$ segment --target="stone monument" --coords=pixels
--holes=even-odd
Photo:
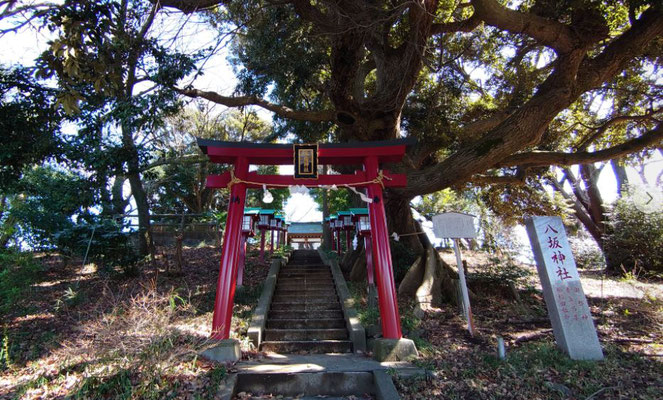
[[[561,218],[553,216],[535,216],[526,218],[526,227],[537,265],[537,269],[543,289],[544,297],[557,345],[574,360],[603,360],[603,354],[576,266],[566,235]]]

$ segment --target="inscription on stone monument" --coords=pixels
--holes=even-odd
[[[537,265],[537,269],[542,285],[546,304],[551,321],[555,338],[559,347],[573,359],[592,360],[600,360],[604,357],[602,351],[576,266],[566,235],[561,217],[537,216],[526,218],[526,227]]]

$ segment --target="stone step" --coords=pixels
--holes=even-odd
[[[283,268],[279,270],[281,274],[307,274],[305,275],[312,274],[331,274],[331,271],[327,268],[324,269],[320,268],[314,268],[316,269],[310,268],[305,269],[303,268]]]
[[[301,283],[297,282],[287,282],[283,282],[277,283],[277,290],[304,290],[309,291],[314,290],[318,290],[335,289],[335,285],[331,282],[323,283],[311,283],[305,282]]]
[[[333,276],[330,274],[321,274],[315,273],[317,274],[279,274],[278,279],[281,280],[285,279],[290,280],[290,279],[295,280],[333,280]]]
[[[301,278],[282,278],[277,280],[277,285],[284,284],[298,285],[305,284],[327,284],[334,285],[333,279],[329,278],[317,278],[313,279]]]
[[[385,390],[376,390],[375,378],[373,372],[314,372],[298,373],[284,372],[268,373],[251,371],[237,374],[237,383],[234,388],[234,393],[242,393],[241,399],[247,400],[252,399],[313,400],[343,400],[394,399],[399,397],[393,395],[389,397],[377,395]]]
[[[275,319],[329,319],[344,318],[342,310],[328,310],[306,311],[275,310],[270,310],[268,314],[268,320]]]
[[[348,353],[352,352],[352,342],[348,340],[322,340],[318,341],[263,341],[260,347],[261,351],[266,351],[285,354],[290,353],[294,353],[305,352],[317,354],[334,353]]]
[[[348,340],[348,334],[346,329],[265,329],[265,341],[310,341],[333,340]]]
[[[267,329],[295,329],[300,328],[315,329],[346,328],[346,323],[344,319],[275,319],[267,320]]]
[[[331,287],[326,289],[313,289],[307,290],[303,288],[291,289],[281,289],[277,287],[274,295],[292,296],[307,297],[328,297],[336,295],[335,288]]]
[[[299,301],[301,302],[291,302],[287,303],[273,302],[270,307],[270,310],[275,311],[311,311],[334,310],[340,310],[341,306],[339,302],[319,303],[308,303]]]
[[[331,270],[328,268],[310,268],[306,269],[302,268],[288,268],[284,267],[280,269],[280,273],[293,274],[331,274]]]
[[[313,303],[321,303],[338,302],[338,298],[336,294],[332,295],[318,296],[312,296],[292,295],[288,294],[284,295],[280,294],[275,294],[272,299],[272,302],[282,302],[286,303],[291,302],[305,302],[310,304]]]

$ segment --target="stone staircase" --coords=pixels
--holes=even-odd
[[[260,346],[261,350],[284,354],[293,353],[352,353],[352,343],[348,338],[348,332],[330,268],[323,263],[317,251],[313,250],[298,250],[293,253],[288,264],[282,267],[279,272],[275,290],[268,314],[264,339]]]

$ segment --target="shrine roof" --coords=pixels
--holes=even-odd
[[[317,222],[296,223],[292,222],[288,230],[288,235],[307,234],[322,234],[323,230],[322,229],[322,223]]]
[[[221,141],[197,138],[197,142],[204,154],[208,155],[210,161],[217,163],[233,163],[237,157],[243,156],[247,158],[250,164],[259,165],[284,165],[293,163],[293,144],[282,144]],[[404,138],[395,140],[337,143],[318,143],[318,164],[361,164],[366,156],[377,156],[380,162],[397,162],[401,160],[407,148],[415,144],[415,140],[411,138]]]
[[[349,211],[354,215],[368,215],[369,213],[368,208],[350,208]]]

